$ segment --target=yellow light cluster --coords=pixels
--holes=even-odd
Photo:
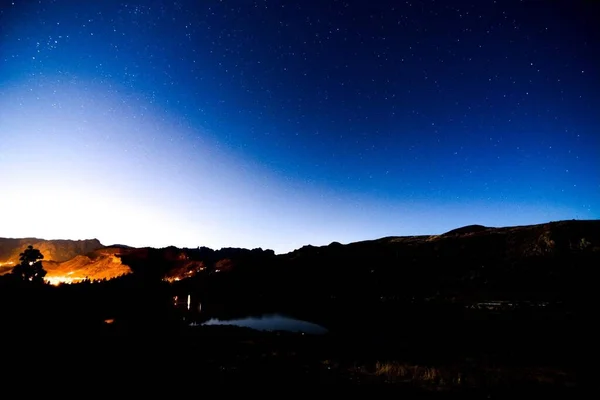
[[[78,282],[83,280],[83,278],[77,278],[62,276],[55,276],[51,277],[46,277],[44,278],[46,282],[52,285],[58,285],[62,283],[64,283],[69,284]]]

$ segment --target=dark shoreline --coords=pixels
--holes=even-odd
[[[19,356],[5,357],[4,361],[13,367],[6,378],[34,365],[37,370],[43,371],[42,380],[50,382],[81,382],[101,380],[107,385],[118,384],[141,393],[150,393],[158,386],[173,386],[173,390],[189,392],[216,385],[234,388],[255,387],[267,388],[282,387],[293,390],[327,386],[340,388],[359,385],[381,385],[412,398],[519,398],[523,395],[559,398],[572,398],[577,395],[576,370],[530,365],[498,364],[484,358],[429,361],[398,357],[384,359],[380,354],[354,351],[357,344],[334,335],[306,335],[283,332],[260,332],[244,328],[217,326],[173,329],[169,330],[106,324],[100,329],[64,330],[56,329],[41,339],[39,331],[34,334],[45,343],[40,348],[23,350]]]

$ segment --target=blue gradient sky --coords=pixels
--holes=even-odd
[[[441,1],[388,2],[384,1],[137,1],[18,1],[2,3],[0,22],[0,237],[97,238],[105,244],[121,243],[136,246],[263,247],[283,253],[306,244],[343,243],[392,235],[437,234],[467,224],[498,226],[530,224],[554,220],[600,218],[600,77],[593,50],[600,48],[599,32],[590,17],[599,8],[591,2]]]

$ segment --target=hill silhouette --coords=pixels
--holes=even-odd
[[[441,235],[402,237],[389,237],[376,240],[356,242],[340,246],[306,246],[280,257],[289,268],[296,271],[294,275],[298,285],[308,285],[313,292],[328,293],[348,298],[355,297],[413,298],[464,299],[515,298],[574,299],[582,271],[600,262],[600,220],[578,221],[573,220],[517,227],[492,228],[469,226]]]
[[[484,231],[490,228],[481,225],[470,225],[455,229],[454,229],[445,233],[444,235],[460,235],[465,234],[476,233]]]
[[[571,220],[524,226],[493,228],[472,224],[438,235],[388,237],[345,244],[334,242],[326,246],[304,246],[287,254],[275,255],[273,250],[229,248],[215,250],[205,247],[190,249],[171,246],[164,248],[136,248],[125,246],[103,247],[98,240],[78,241],[34,241],[48,260],[44,262],[49,278],[65,277],[97,279],[107,279],[129,273],[173,281],[199,282],[206,276],[220,273],[224,294],[250,287],[256,292],[291,296],[296,287],[310,288],[311,296],[373,299],[378,298],[427,298],[450,299],[523,298],[570,299],[577,290],[580,271],[600,261],[600,220]],[[7,259],[30,243],[30,239],[0,239],[0,255]],[[11,267],[4,265],[4,273]]]

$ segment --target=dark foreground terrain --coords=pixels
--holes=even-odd
[[[576,360],[578,356],[574,350],[577,337],[574,316],[568,314],[544,315],[525,312],[491,313],[467,310],[459,319],[455,313],[446,317],[435,311],[425,309],[420,316],[396,316],[397,323],[375,324],[318,335],[284,332],[265,332],[230,326],[192,326],[172,321],[182,316],[175,313],[170,323],[148,312],[141,312],[140,318],[129,320],[101,320],[90,314],[78,318],[73,314],[36,315],[34,319],[13,318],[8,325],[3,325],[4,349],[5,381],[14,382],[26,381],[30,370],[42,371],[37,384],[94,385],[132,389],[140,395],[152,395],[158,390],[182,391],[189,393],[214,385],[235,389],[258,387],[266,389],[281,387],[292,391],[325,386],[340,388],[360,385],[382,385],[410,398],[511,398],[522,396],[572,398],[577,395]]]
[[[575,372],[556,367],[525,365],[498,364],[481,359],[466,359],[442,362],[418,362],[400,358],[395,360],[354,357],[351,343],[341,342],[331,337],[310,337],[296,334],[260,333],[234,328],[213,327],[197,329],[195,333],[175,337],[146,335],[133,343],[116,337],[103,338],[89,337],[87,346],[79,340],[50,340],[44,351],[25,358],[7,359],[15,370],[3,376],[24,379],[16,371],[24,371],[33,364],[37,371],[43,371],[42,382],[63,382],[75,386],[92,382],[96,385],[134,388],[139,394],[150,395],[157,389],[168,388],[190,392],[214,385],[219,385],[235,389],[259,386],[263,388],[280,387],[295,391],[317,386],[346,387],[360,385],[384,385],[400,394],[420,398],[430,397],[447,398],[511,398],[522,396],[573,398],[577,393]]]

